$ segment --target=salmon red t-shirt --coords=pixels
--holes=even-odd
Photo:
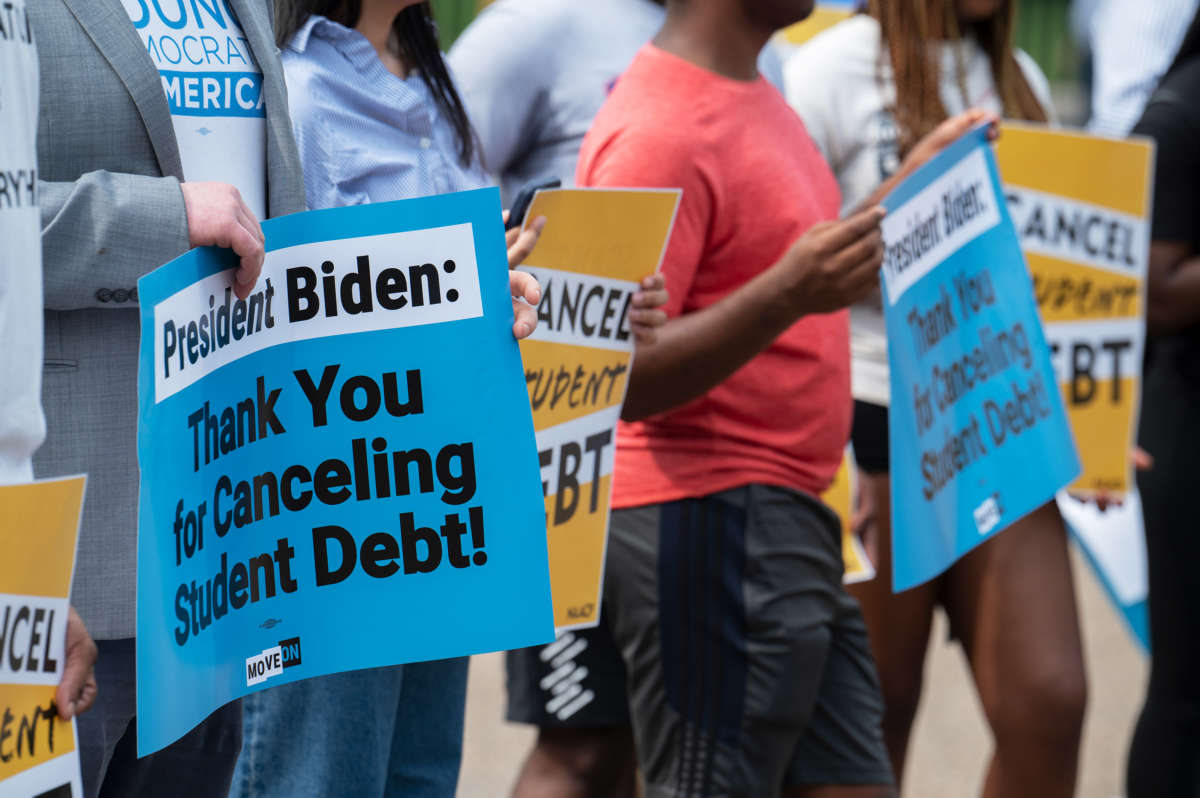
[[[749,83],[725,78],[650,45],[644,47],[617,83],[584,142],[577,171],[578,185],[602,187],[681,187],[684,193],[662,267],[670,297],[666,310],[672,318],[714,304],[775,263],[797,238],[817,222],[836,218],[841,201],[837,182],[799,119],[775,88],[762,78]],[[804,316],[730,377],[697,399],[640,422],[619,426],[612,505],[622,508],[700,496],[751,483],[782,485],[817,496],[827,488],[839,464],[849,433],[852,406],[849,378],[848,313]]]

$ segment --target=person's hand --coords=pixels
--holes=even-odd
[[[506,230],[506,242],[508,254],[508,261],[510,270],[515,269],[520,266],[533,250],[546,224],[547,219],[543,216],[539,216],[529,225]],[[510,211],[505,210],[502,215],[503,221],[507,223]]]
[[[878,272],[883,262],[884,248],[880,224],[887,212],[881,207],[872,207],[843,220],[817,223],[794,243],[778,264],[791,278],[787,281],[786,296],[797,315],[832,312],[847,307],[867,295],[878,282]]]
[[[875,500],[868,474],[860,468],[858,468],[856,487],[854,499],[854,511],[851,521],[851,531],[861,536],[868,525],[873,522],[875,513]]]
[[[537,324],[537,306],[541,298],[541,289],[533,275],[515,270],[533,250],[546,224],[546,217],[539,217],[525,228],[516,228],[506,231],[506,240],[514,316],[513,334],[516,339],[520,340],[532,334]],[[503,219],[506,223],[510,213],[506,209],[503,213]]]
[[[1090,495],[1084,495],[1068,494],[1081,503],[1094,502],[1101,513],[1105,512],[1111,507],[1123,507],[1123,499],[1118,495],[1102,490]],[[1130,453],[1130,459],[1136,471],[1148,471],[1154,468],[1154,460],[1152,456],[1139,446],[1134,446]]]
[[[1134,446],[1130,453],[1132,463],[1136,471],[1151,471],[1154,467],[1154,459],[1152,455],[1139,446]]]
[[[871,562],[877,563],[878,544],[877,539],[877,526],[875,522],[875,497],[868,474],[860,468],[858,472],[857,489],[854,499],[855,503],[853,515],[851,519],[851,532],[859,538]]]
[[[73,605],[69,610],[66,632],[65,653],[65,663],[62,678],[55,694],[55,701],[60,719],[68,720],[88,710],[92,705],[98,692],[94,671],[94,666],[98,656],[98,650]]]
[[[659,272],[645,277],[641,282],[638,291],[632,296],[632,308],[630,314],[630,327],[637,343],[650,345],[656,340],[657,329],[665,324],[668,318],[666,312],[661,308],[668,302],[668,293],[665,287],[665,278]]]
[[[243,300],[248,297],[260,273],[265,257],[265,240],[260,224],[235,187],[229,184],[213,182],[183,182],[181,186],[186,210],[190,247],[213,245],[232,249],[240,258],[240,265],[235,274],[234,292]]]
[[[985,122],[989,125],[987,133],[989,141],[993,141],[999,136],[998,127],[999,119],[997,115],[980,109],[970,109],[946,120],[923,138],[914,146],[901,165],[899,172],[907,175],[926,163],[973,128]]]

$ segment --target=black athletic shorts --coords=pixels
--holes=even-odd
[[[880,785],[893,783],[881,726],[884,705],[859,605],[844,591],[840,525],[832,511],[811,497],[780,487],[752,485],[704,497],[617,511],[612,515],[605,587],[605,613],[628,670],[630,706],[647,798],[694,796],[777,796],[784,787],[815,785]]]
[[[856,400],[854,404],[853,422],[851,435],[856,463],[862,470],[871,475],[886,474],[890,471],[888,409],[884,406]]]
[[[625,667],[602,614],[600,625],[590,629],[564,632],[551,644],[510,651],[506,654],[508,699],[507,720],[514,722],[531,724],[544,728],[576,728],[628,726],[630,722],[625,683]]]

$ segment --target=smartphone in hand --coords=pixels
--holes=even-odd
[[[505,228],[506,231],[516,228],[522,225],[536,192],[540,190],[557,188],[561,186],[561,179],[553,178],[540,182],[530,183],[521,189],[512,205]]]

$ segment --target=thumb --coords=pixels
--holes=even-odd
[[[93,669],[98,657],[98,648],[87,632],[82,620],[72,606],[69,612],[64,653],[65,663],[62,677],[55,693],[55,701],[60,717],[64,720],[68,720],[75,715],[78,703],[83,700],[93,681]]]
[[[76,657],[69,656],[64,671],[63,676],[55,692],[55,702],[59,716],[63,720],[70,720],[75,714],[75,705],[77,698],[82,692],[91,668]]]
[[[1135,446],[1131,453],[1131,458],[1136,469],[1140,471],[1145,471],[1153,469],[1154,463],[1154,457],[1140,447]]]

